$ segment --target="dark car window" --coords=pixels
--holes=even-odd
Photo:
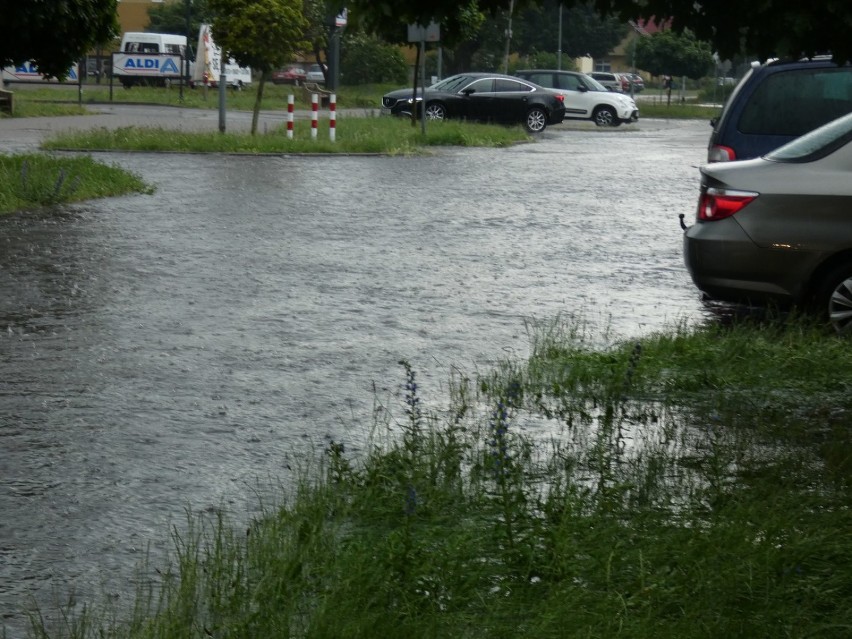
[[[581,80],[578,76],[566,74],[557,74],[557,88],[565,90],[571,90],[575,91],[578,90],[581,84]]]
[[[471,80],[470,76],[464,75],[459,75],[455,76],[452,76],[435,84],[429,88],[439,91],[454,92],[459,90]]]
[[[464,88],[465,91],[470,90],[474,91],[476,93],[484,93],[493,92],[493,88],[494,80],[491,78],[485,78],[483,79],[479,79],[465,87]]]
[[[759,85],[743,110],[737,128],[744,134],[798,136],[822,124],[852,111],[852,74],[843,69],[799,69],[771,74]]]
[[[509,79],[499,78],[495,82],[496,86],[495,90],[498,92],[527,92],[532,91],[532,87],[524,83]]]
[[[530,81],[545,87],[553,88],[553,74],[549,73],[537,73],[533,74],[525,74],[521,76]]]

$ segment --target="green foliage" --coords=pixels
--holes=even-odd
[[[372,83],[394,83],[403,84],[407,81],[408,67],[398,47],[387,44],[373,37],[359,34],[354,36],[344,37],[340,62],[342,79],[349,85],[354,85]]]
[[[145,193],[151,190],[140,178],[117,167],[103,165],[88,157],[64,158],[52,158],[45,155],[32,154],[18,155],[0,155],[0,214],[71,202],[117,195],[133,192]]]
[[[97,46],[111,41],[118,31],[116,0],[64,0],[60,2],[37,0],[20,0],[15,2],[4,3],[0,18],[4,35],[0,39],[0,67],[23,63],[32,59],[43,74],[63,79],[69,69],[89,51]]]
[[[308,46],[303,37],[307,24],[303,14],[301,0],[208,0],[210,9],[213,13],[212,32],[216,43],[242,66],[248,66],[264,75],[293,60],[298,52]]]
[[[207,0],[173,0],[173,1],[152,5],[148,10],[149,24],[146,30],[150,32],[161,33],[186,34],[191,47],[195,48],[201,24],[209,23],[212,17]]]
[[[254,105],[251,132],[256,133],[265,84],[270,72],[295,58],[296,53],[308,45],[303,37],[308,24],[302,12],[302,0],[208,0],[214,18],[211,27],[213,38],[227,55],[234,58],[240,65],[250,67],[259,74]]]
[[[698,41],[689,31],[679,34],[669,29],[655,33],[649,37],[641,38],[636,42],[636,66],[655,75],[670,75],[674,77],[685,76],[694,79],[704,77],[712,68],[714,63],[710,46],[705,42]]]
[[[700,40],[710,42],[722,59],[731,59],[743,51],[752,52],[760,58],[812,56],[817,53],[832,53],[839,62],[852,60],[852,41],[849,37],[849,26],[852,21],[852,4],[847,2],[803,3],[796,0],[774,0],[770,2],[744,3],[740,0],[715,0],[711,2],[672,2],[668,0],[593,0],[599,11],[620,15],[624,19],[650,19],[671,16],[673,28],[679,32],[687,28]]]
[[[563,7],[562,14],[562,48],[563,56],[573,58],[589,55],[594,58],[606,57],[622,40],[627,30],[627,25],[622,21],[612,16],[599,16],[591,2],[582,2],[573,6]],[[538,51],[556,52],[559,47],[559,0],[546,0],[541,3],[520,11],[513,23],[513,47],[521,55]]]

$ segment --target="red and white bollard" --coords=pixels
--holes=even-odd
[[[329,115],[329,138],[331,142],[335,142],[336,136],[336,94],[330,94],[329,107],[330,110]]]
[[[311,133],[311,139],[317,139],[318,119],[318,94],[314,93],[311,98],[312,102],[312,110]]]
[[[292,95],[288,95],[287,124],[287,139],[293,139],[294,117],[294,95],[290,94]]]

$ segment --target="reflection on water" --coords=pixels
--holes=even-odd
[[[684,124],[672,129],[637,128],[621,133],[552,130],[537,144],[505,150],[451,150],[426,158],[313,158],[116,155],[109,158],[157,185],[156,195],[127,197],[0,219],[0,512],[0,607],[12,638],[22,632],[20,609],[31,597],[48,604],[54,593],[76,589],[81,599],[101,590],[126,597],[133,567],[149,548],[155,560],[168,545],[168,524],[182,521],[184,511],[226,506],[238,518],[253,513],[256,486],[288,481],[288,460],[332,437],[356,450],[368,431],[374,381],[379,393],[392,396],[403,379],[397,361],[404,356],[417,372],[425,399],[440,397],[452,365],[473,373],[504,357],[524,357],[529,350],[524,320],[576,313],[619,336],[645,334],[700,312],[698,300],[682,264],[677,214],[692,205],[706,134],[704,126]]]

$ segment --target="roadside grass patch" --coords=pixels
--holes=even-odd
[[[161,87],[135,86],[126,90],[117,80],[113,86],[111,97],[108,83],[87,83],[83,85],[82,104],[108,103],[125,104],[144,103],[218,110],[218,88],[198,87],[194,89],[184,86],[182,95],[179,86]],[[362,108],[380,110],[382,95],[391,90],[401,88],[397,85],[376,85],[342,86],[336,95],[338,108]],[[63,87],[57,86],[40,88],[31,87],[15,92],[16,108],[18,103],[79,103],[80,97],[77,85],[69,84]],[[289,85],[276,85],[266,82],[261,109],[286,111],[288,96],[293,95],[297,108],[310,108],[310,98],[302,88]],[[252,111],[256,97],[256,81],[252,86],[240,91],[229,89],[226,96],[227,109]]]
[[[637,103],[640,115],[640,123],[642,118],[699,119],[705,119],[709,121],[712,118],[718,116],[721,110],[720,106],[704,106],[688,102],[684,103],[680,103],[673,99],[671,104],[666,104],[665,100],[661,101],[657,101],[643,100]]]
[[[13,117],[19,118],[38,117],[68,116],[79,115],[89,115],[93,113],[85,107],[70,103],[38,102],[22,99],[16,94],[15,101],[14,113]],[[5,118],[10,117],[9,115],[4,113],[0,117]]]
[[[804,322],[690,329],[675,327],[671,332],[595,348],[576,324],[529,325],[532,353],[528,361],[505,361],[492,372],[471,379],[458,372],[447,382],[447,405],[430,406],[420,392],[414,367],[402,360],[403,380],[391,405],[376,404],[370,444],[357,455],[333,440],[297,473],[298,479],[263,516],[237,529],[222,512],[193,516],[174,535],[174,560],[156,574],[148,566],[137,599],[125,617],[92,606],[50,621],[34,613],[34,635],[41,637],[423,637],[483,638],[548,637],[714,638],[848,637],[852,626],[852,544],[850,399],[843,380],[852,363],[848,342]]]
[[[59,158],[41,154],[17,154],[13,155],[0,155],[0,214],[59,204],[132,193],[151,193],[154,189],[143,182],[139,177],[116,166],[109,166],[96,161],[89,157],[71,157]]]
[[[257,154],[266,153],[294,153],[317,154],[346,153],[374,153],[396,155],[421,154],[423,147],[448,145],[502,147],[531,139],[520,126],[508,127],[453,121],[427,123],[425,137],[419,126],[413,127],[409,120],[396,118],[346,118],[337,120],[336,141],[330,142],[328,120],[320,121],[316,139],[312,139],[310,121],[295,121],[293,139],[286,138],[286,125],[259,134],[179,131],[158,128],[128,127],[110,130],[104,128],[58,134],[42,143],[42,148],[56,150],[104,151],[215,152]]]

